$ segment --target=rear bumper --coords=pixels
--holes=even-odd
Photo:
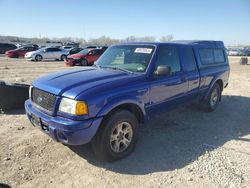
[[[59,142],[69,145],[79,145],[84,144],[90,142],[96,133],[100,125],[103,118],[104,117],[102,117],[80,121],[76,121],[58,116],[53,117],[46,114],[42,112],[32,105],[32,103],[29,98],[25,103],[25,107],[26,113],[30,121],[34,126],[38,127],[31,121],[32,115],[40,119],[41,123],[41,126],[39,126],[42,132],[46,133],[48,135],[56,141]]]

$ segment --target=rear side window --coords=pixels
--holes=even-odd
[[[195,57],[193,51],[193,49],[191,48],[183,48],[182,50],[183,60],[186,66],[186,70],[188,71],[192,71],[197,70],[196,62]]]
[[[180,67],[179,56],[176,48],[175,47],[165,46],[161,46],[159,50],[158,58],[157,59],[156,63],[156,67],[160,65],[166,65],[171,67],[171,72],[178,72],[180,71]]]
[[[92,51],[93,55],[100,55],[100,50],[94,50]]]
[[[214,52],[215,63],[225,62],[225,59],[224,54],[222,49],[215,49]]]
[[[202,64],[210,64],[223,63],[225,62],[225,58],[224,54],[223,49],[200,49],[199,51],[200,57]]]
[[[214,60],[213,49],[200,49],[199,51],[201,60],[203,64],[213,64],[214,62]]]
[[[53,49],[51,48],[47,48],[46,51],[49,52],[53,51]]]

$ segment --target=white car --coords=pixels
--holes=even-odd
[[[74,48],[71,46],[62,46],[61,49],[69,51]]]
[[[236,56],[240,55],[240,51],[237,49],[232,49],[228,51],[228,55],[231,56]]]
[[[64,50],[59,48],[53,47],[44,47],[46,48],[42,48],[36,51],[28,52],[25,54],[25,58],[28,60],[42,61],[44,59],[49,59],[62,60],[62,61],[66,59],[68,54],[69,54],[69,51]]]

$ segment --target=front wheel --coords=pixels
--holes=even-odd
[[[83,66],[88,66],[88,61],[86,59],[82,59],[80,65]]]
[[[43,59],[41,55],[36,55],[35,57],[35,61],[42,61],[42,59]]]
[[[112,114],[107,117],[103,122],[92,143],[93,150],[95,154],[100,160],[107,161],[113,161],[118,160],[125,157],[131,153],[135,146],[137,141],[138,135],[138,120],[133,114],[128,111],[124,110],[119,110]]]
[[[210,112],[215,110],[221,98],[221,92],[222,92],[220,87],[218,83],[215,83],[210,92],[206,101],[206,110]]]

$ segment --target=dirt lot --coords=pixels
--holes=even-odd
[[[211,113],[204,112],[196,107],[183,107],[160,116],[141,128],[140,139],[133,153],[123,160],[112,163],[105,163],[96,161],[88,145],[76,147],[68,147],[55,142],[36,128],[32,127],[25,115],[23,110],[15,111],[0,115],[0,183],[4,183],[14,187],[168,187],[250,187],[250,65],[238,65],[239,58],[230,58],[231,73],[230,78],[230,85],[224,90],[222,101],[217,110]],[[8,59],[0,56],[0,80],[30,83],[35,77],[54,71],[66,69],[63,62],[27,62],[21,59]]]

